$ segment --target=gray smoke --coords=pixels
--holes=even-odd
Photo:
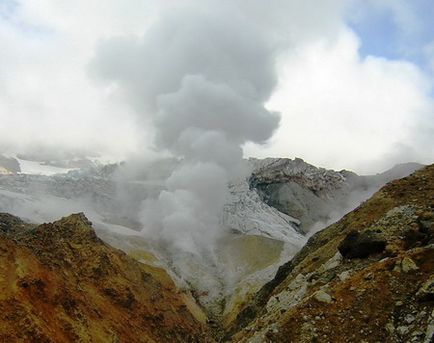
[[[145,129],[150,121],[155,131],[155,147],[162,152],[168,152],[182,160],[165,182],[165,188],[156,199],[144,201],[141,215],[144,233],[153,234],[182,250],[197,253],[214,241],[222,230],[219,222],[222,209],[227,197],[229,180],[246,173],[242,161],[242,145],[247,142],[264,143],[271,137],[279,122],[279,114],[266,109],[264,104],[270,96],[276,84],[275,60],[280,41],[268,30],[261,29],[242,9],[236,2],[203,1],[187,5],[172,7],[164,12],[142,38],[116,38],[102,43],[90,71],[99,78],[115,84],[134,107]]]

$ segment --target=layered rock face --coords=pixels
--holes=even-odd
[[[337,171],[316,167],[298,158],[293,160],[284,158],[267,158],[262,160],[254,159],[249,160],[252,165],[252,173],[249,180],[250,187],[256,190],[263,201],[283,213],[299,220],[301,229],[306,233],[315,232],[336,221],[359,205],[363,201],[367,199],[382,186],[392,180],[404,177],[423,166],[416,163],[410,163],[398,165],[381,174],[366,176],[361,176],[347,170]]]
[[[213,341],[205,324],[205,317],[188,294],[180,292],[165,271],[136,261],[121,251],[108,246],[97,237],[88,220],[83,214],[75,214],[50,224],[30,225],[11,215],[0,214],[0,342],[196,342]]]
[[[253,299],[238,315],[225,339],[240,342],[433,342],[434,336],[434,164],[407,177],[389,183],[367,201],[336,223],[314,235],[294,258],[280,267],[275,277],[258,292]]]

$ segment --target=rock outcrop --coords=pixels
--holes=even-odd
[[[381,187],[388,182],[408,175],[418,169],[423,168],[422,164],[412,163],[397,165],[391,169],[381,174],[366,176],[361,176],[347,170],[337,171],[316,167],[298,158],[293,159],[281,158],[267,158],[262,160],[256,159],[249,159],[253,169],[249,182],[251,188],[256,189],[259,195],[264,202],[291,217],[299,219],[301,223],[301,227],[304,232],[315,231],[324,228],[355,208],[363,201],[369,198]]]

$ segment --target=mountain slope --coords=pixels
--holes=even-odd
[[[245,226],[242,230],[231,229],[216,246],[216,266],[209,265],[193,256],[184,256],[178,268],[167,269],[178,273],[177,278],[188,274],[186,292],[180,291],[165,271],[155,266],[162,262],[160,255],[154,256],[145,250],[153,244],[130,229],[127,235],[102,233],[101,237],[128,251],[146,264],[137,262],[121,251],[112,248],[98,238],[84,215],[75,214],[50,224],[30,225],[11,215],[0,213],[0,341],[71,342],[202,342],[213,341],[211,331],[218,336],[222,329],[227,329],[226,339],[236,342],[355,342],[400,342],[429,342],[434,332],[434,186],[434,166],[429,166],[403,179],[391,182],[363,204],[336,223],[314,235],[294,258],[280,267],[273,279],[273,274],[284,256],[291,256],[293,249],[290,237],[301,236],[297,221],[261,203],[254,189],[246,190],[245,185],[234,185],[231,220]],[[7,195],[13,197],[21,190],[24,196],[15,198],[17,202],[36,201],[29,198],[37,195],[44,199],[44,183],[58,191],[62,189],[73,198],[74,192],[94,192],[94,199],[102,205],[114,192],[110,182],[102,178],[71,178],[59,176],[53,178],[4,176],[4,183],[13,186]],[[207,307],[209,320],[189,294],[188,289],[195,291],[196,299],[207,298],[218,304],[219,311],[214,317]],[[257,209],[280,217],[279,221],[269,222],[266,230],[262,232]],[[24,195],[31,184],[39,186],[33,195]],[[74,185],[84,181],[86,186],[74,190]],[[280,239],[272,238],[275,227]],[[347,183],[352,176],[348,175],[342,179]],[[54,204],[61,199],[52,195]]]
[[[10,215],[1,214],[0,222],[0,341],[5,342],[189,342],[211,341],[199,310],[186,294],[180,293],[164,270],[137,262],[121,251],[110,247],[97,238],[88,220],[81,214],[75,214],[55,222],[34,227]]]
[[[381,174],[366,176],[361,176],[345,170],[337,171],[316,167],[298,158],[293,160],[285,158],[267,158],[262,160],[253,159],[249,160],[253,167],[252,173],[249,180],[250,187],[256,190],[263,201],[283,213],[300,220],[302,230],[307,233],[311,233],[323,228],[339,219],[369,197],[381,187],[389,181],[407,176],[424,165],[415,163],[410,163],[398,165]]]
[[[297,255],[292,260],[280,267],[274,279],[265,285],[239,314],[227,337],[238,331],[231,339],[237,342],[286,342],[432,342],[434,331],[434,164],[407,177],[389,183],[367,201],[336,223],[314,235]]]
[[[294,256],[314,231],[325,227],[327,223],[338,219],[380,187],[388,178],[399,176],[418,166],[404,166],[395,172],[386,175],[364,177],[345,171],[338,172],[315,167],[299,159],[271,159],[249,160],[252,172],[250,179],[240,178],[231,182],[229,186],[229,197],[221,215],[221,238],[204,254],[176,253],[162,243],[157,234],[146,234],[147,218],[140,215],[147,200],[157,198],[165,186],[165,180],[178,162],[172,159],[155,161],[139,168],[132,162],[119,165],[98,165],[57,175],[0,175],[0,211],[12,213],[33,222],[51,221],[71,213],[84,212],[93,223],[98,236],[107,243],[135,256],[148,256],[151,251],[156,258],[147,262],[167,270],[179,288],[191,291],[199,303],[205,307],[208,315],[228,325],[233,321],[237,311],[266,283],[271,279],[281,264]]]

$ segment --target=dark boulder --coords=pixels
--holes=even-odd
[[[348,234],[338,247],[338,249],[342,256],[346,258],[365,258],[373,254],[379,253],[383,252],[386,246],[386,241],[377,234],[373,232],[360,232],[353,230]]]

